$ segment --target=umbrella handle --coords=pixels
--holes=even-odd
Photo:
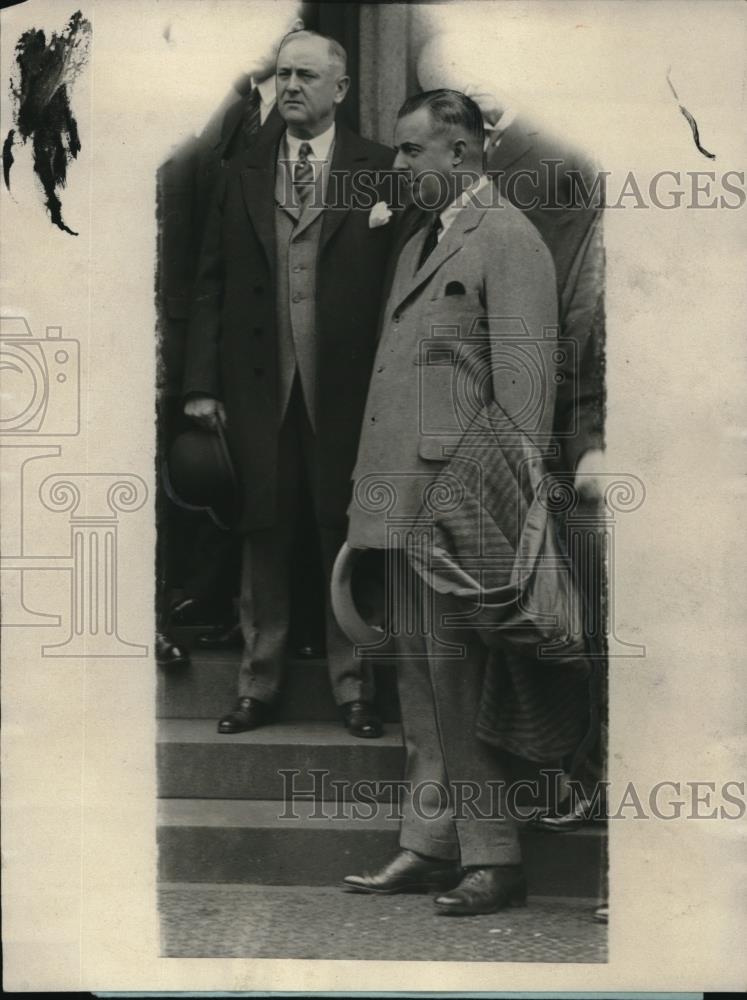
[[[352,643],[363,646],[380,645],[382,641],[383,631],[365,622],[355,604],[352,591],[352,575],[356,560],[360,551],[352,548],[345,541],[336,558],[331,577],[330,596],[333,612],[341,629]]]

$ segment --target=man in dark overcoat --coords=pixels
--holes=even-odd
[[[280,49],[277,70],[278,110],[286,125],[282,136],[256,145],[222,176],[207,226],[190,325],[185,387],[187,415],[211,425],[223,420],[241,484],[243,548],[241,619],[245,643],[236,707],[218,723],[224,734],[251,729],[265,722],[282,688],[288,631],[291,540],[304,490],[311,495],[328,589],[333,561],[345,537],[351,475],[374,351],[377,315],[392,226],[374,226],[369,214],[378,198],[376,177],[392,165],[392,151],[361,138],[335,122],[336,112],[348,89],[345,51],[336,41],[303,30],[287,36]],[[328,608],[326,619],[327,656],[334,696],[352,733],[361,736],[379,736],[382,726],[371,705],[373,689],[369,665],[357,658]],[[351,197],[349,180],[363,177],[370,178],[362,198]]]

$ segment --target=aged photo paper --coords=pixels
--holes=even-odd
[[[10,991],[264,991],[733,990],[745,987],[747,923],[744,553],[747,10],[735,0],[448,0],[438,3],[296,3],[291,0],[25,0],[0,11],[0,312],[0,519],[3,987]]]

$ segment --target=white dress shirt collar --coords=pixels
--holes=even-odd
[[[439,241],[441,240],[454,221],[459,212],[472,200],[474,196],[490,184],[490,180],[487,175],[483,174],[471,186],[466,189],[449,205],[440,213],[440,217],[442,228],[438,236]]]
[[[260,120],[263,125],[265,121],[276,101],[276,94],[275,77],[272,75],[261,81],[257,82],[252,79],[252,84],[256,87],[259,93],[260,101]]]
[[[291,136],[286,130],[285,137],[288,159],[294,163],[299,159],[299,150],[302,143],[308,142],[312,150],[308,159],[325,163],[329,158],[330,150],[335,137],[335,123],[333,122],[329,129],[312,139],[304,139]]]

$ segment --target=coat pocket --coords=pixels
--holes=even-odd
[[[449,460],[458,443],[460,435],[458,434],[444,435],[421,436],[418,441],[418,454],[421,459],[430,462],[439,462],[444,463]]]

